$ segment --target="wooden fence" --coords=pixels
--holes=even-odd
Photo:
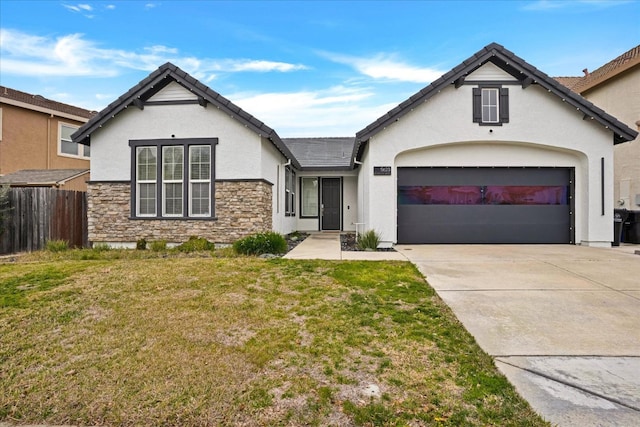
[[[11,188],[9,192],[8,209],[0,237],[0,254],[39,250],[45,247],[48,240],[66,240],[70,247],[88,247],[87,226],[87,200],[85,192],[67,191],[45,188],[32,188]]]

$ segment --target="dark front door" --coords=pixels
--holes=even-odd
[[[341,178],[322,178],[322,196],[321,219],[321,230],[341,230],[340,210],[341,188]]]

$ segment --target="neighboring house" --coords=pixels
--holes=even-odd
[[[599,68],[591,72],[584,70],[585,75],[581,77],[568,77],[556,78],[560,82],[614,116],[633,129],[640,129],[640,44]],[[631,210],[640,210],[640,141],[637,137],[634,141],[624,144],[616,145],[614,149],[614,199],[616,208],[625,208]]]
[[[172,64],[165,64],[103,110],[72,136],[74,142],[92,146],[92,178],[88,190],[90,241],[133,247],[137,239],[164,239],[175,244],[196,235],[224,244],[258,231],[271,230],[283,233],[309,231],[378,230],[385,246],[397,243],[569,243],[608,247],[612,239],[613,146],[636,138],[636,132],[499,45],[491,44],[350,138],[280,138],[274,130]]]
[[[89,176],[89,147],[72,142],[70,136],[94,114],[87,110],[2,86],[0,86],[0,175],[5,183],[17,186],[21,180],[27,179],[32,183],[41,186],[54,186],[64,189],[86,191],[86,181]],[[47,175],[46,170],[70,170],[56,173],[54,183],[49,175],[43,182],[39,180]],[[17,181],[13,181],[14,173],[21,171]],[[77,176],[78,168],[85,172],[81,177]]]
[[[89,169],[64,169],[34,170],[26,169],[10,173],[0,177],[0,185],[7,185],[13,187],[44,187],[68,190],[71,191],[86,191],[87,183],[89,179]]]

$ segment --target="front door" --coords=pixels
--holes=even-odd
[[[341,228],[340,201],[341,197],[341,178],[322,178],[321,194],[321,230],[340,230]]]

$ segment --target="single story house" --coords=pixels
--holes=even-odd
[[[220,243],[230,243],[243,236],[260,231],[348,231],[376,229],[386,246],[398,243],[559,243],[609,247],[613,233],[613,146],[634,139],[638,133],[495,42],[487,46],[350,138],[281,138],[277,132],[171,63],[163,65],[103,110],[71,136],[74,142],[91,145],[91,180],[88,187],[89,241],[132,247],[139,238],[179,243],[195,235]]]

